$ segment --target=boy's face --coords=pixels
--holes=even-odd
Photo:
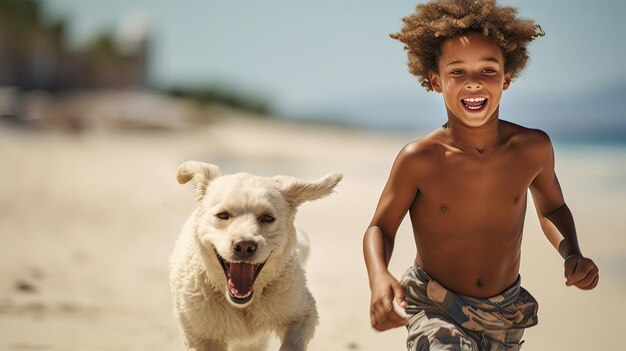
[[[433,89],[437,92],[442,93],[449,113],[469,127],[479,127],[486,123],[497,113],[502,91],[507,89],[511,81],[511,75],[504,72],[504,58],[501,50],[495,42],[479,33],[470,33],[450,38],[443,42],[441,49],[441,55],[438,62],[438,73],[430,72],[429,76]]]

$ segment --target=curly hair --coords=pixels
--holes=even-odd
[[[399,33],[391,33],[391,37],[405,44],[404,49],[408,51],[408,61],[409,70],[412,74],[417,76],[422,86],[429,92],[433,89],[428,75],[429,71],[438,72],[438,60],[440,56],[441,45],[446,39],[470,32],[478,32],[492,39],[501,48],[505,62],[505,70],[514,79],[522,72],[528,61],[527,45],[534,39],[545,34],[539,25],[532,20],[515,17],[519,11],[513,7],[497,5],[495,0],[434,0],[424,4],[417,5],[416,13],[408,17],[403,18],[404,25]]]

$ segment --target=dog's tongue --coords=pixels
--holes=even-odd
[[[235,263],[230,263],[229,278],[233,282],[234,286],[238,291],[241,295],[245,294],[251,290],[253,286],[254,280],[254,265],[248,263],[242,262]]]

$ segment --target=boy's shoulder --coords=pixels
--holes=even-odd
[[[506,144],[524,148],[538,148],[543,149],[552,147],[551,139],[545,131],[538,129],[530,128],[504,120],[500,120],[500,130],[503,143]],[[435,157],[445,153],[450,147],[449,138],[445,127],[437,129],[420,139],[414,140],[405,145],[399,153],[399,157],[413,159],[417,158],[421,159]]]
[[[434,156],[445,149],[445,136],[442,128],[433,131],[427,135],[419,139],[411,141],[402,148],[400,152],[400,156],[412,158],[426,158]]]
[[[436,160],[439,159],[444,149],[444,142],[440,131],[436,130],[419,139],[407,143],[399,152],[394,163],[396,168],[404,175],[409,174],[418,175],[433,168]]]
[[[500,120],[500,128],[502,144],[511,146],[517,149],[522,149],[541,154],[546,152],[552,149],[552,143],[548,134],[542,130],[538,129],[530,128],[504,120]],[[410,142],[403,147],[398,156],[400,159],[423,160],[431,159],[443,156],[451,149],[449,136],[445,128],[438,128],[422,138]]]
[[[506,142],[526,148],[542,148],[551,147],[552,145],[549,135],[543,130],[525,127],[508,121],[500,120],[500,128],[503,138]]]

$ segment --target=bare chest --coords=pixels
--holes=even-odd
[[[507,155],[507,157],[473,157],[453,156],[440,160],[429,176],[423,179],[415,202],[413,207],[420,207],[421,212],[431,214],[460,215],[476,217],[499,215],[504,216],[513,216],[526,209],[526,194],[529,187],[537,173],[536,167],[525,161],[521,155]]]

